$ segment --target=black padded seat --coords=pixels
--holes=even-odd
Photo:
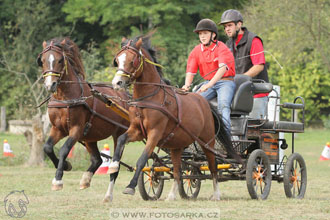
[[[247,115],[251,112],[253,105],[252,79],[248,76],[240,74],[239,74],[235,76],[234,80],[236,85],[236,89],[235,94],[232,101],[231,110],[231,115]]]
[[[275,122],[275,127],[273,121],[267,121],[266,123],[262,125],[261,130],[267,131],[273,131],[291,133],[303,133],[304,131],[304,124],[299,122],[295,122],[279,121]]]

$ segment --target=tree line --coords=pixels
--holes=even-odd
[[[322,120],[329,120],[329,101],[330,97],[329,66],[329,46],[326,42],[330,35],[327,27],[329,23],[329,2],[325,0],[281,0],[277,1],[265,0],[258,1],[252,0],[169,0],[132,0],[128,1],[114,0],[110,1],[76,0],[1,0],[0,5],[0,49],[0,105],[7,107],[8,119],[22,119],[31,118],[36,112],[35,106],[43,100],[47,95],[44,91],[40,77],[41,72],[35,62],[37,55],[42,51],[42,42],[55,37],[68,36],[78,45],[81,50],[88,81],[110,81],[113,76],[114,70],[111,66],[112,60],[119,47],[122,36],[129,37],[144,34],[153,29],[157,30],[152,39],[152,44],[157,51],[158,60],[164,67],[165,77],[171,80],[172,84],[181,86],[184,82],[186,62],[189,53],[198,42],[198,38],[193,30],[198,21],[203,18],[210,18],[216,22],[220,21],[222,12],[230,8],[240,9],[244,17],[244,24],[263,39],[266,52],[266,59],[269,64],[269,73],[271,82],[282,86],[281,94],[283,101],[291,101],[297,95],[303,96],[306,101],[306,111],[307,121],[311,123]],[[219,40],[226,41],[226,37],[223,32],[223,28],[219,26]],[[289,116],[284,113],[283,117]]]

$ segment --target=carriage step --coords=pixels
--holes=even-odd
[[[171,168],[163,166],[159,167],[145,167],[141,170],[144,172],[152,172],[150,171],[159,172],[170,172],[171,170]],[[217,168],[218,170],[225,169],[229,169],[231,166],[231,164],[218,164]],[[209,167],[206,165],[202,165],[204,166],[200,166],[200,170],[203,171],[209,171]]]
[[[233,140],[232,143],[254,143],[257,141],[253,140]]]
[[[217,168],[218,170],[225,169],[229,169],[231,166],[231,164],[218,164]],[[207,166],[201,166],[200,169],[202,171],[209,171],[209,167]]]

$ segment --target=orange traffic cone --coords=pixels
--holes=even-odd
[[[9,144],[7,140],[5,138],[3,146],[3,156],[6,157],[13,157],[16,155],[14,155],[12,150],[11,149]]]
[[[324,150],[323,150],[319,160],[321,161],[326,160],[330,160],[330,142],[327,142],[326,146],[324,148]]]
[[[73,155],[74,147],[75,146],[73,146],[70,151],[67,157],[69,158],[73,158],[74,154]]]
[[[101,165],[96,172],[96,174],[107,174],[107,172],[109,168],[110,162],[111,162],[110,159],[102,157],[103,162],[102,163]],[[104,149],[100,152],[105,154],[109,156],[110,156],[110,151],[109,146],[110,145],[106,144],[105,143],[104,148]]]

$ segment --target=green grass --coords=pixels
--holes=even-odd
[[[82,174],[89,164],[89,157],[82,146],[75,146],[75,156],[71,160],[74,170],[64,173],[64,190],[55,192],[51,191],[51,182],[54,177],[55,171],[52,164],[48,161],[45,167],[28,167],[23,166],[29,155],[29,147],[22,136],[12,135],[5,133],[0,134],[0,140],[2,144],[4,138],[8,139],[16,158],[0,158],[0,219],[12,219],[5,212],[3,199],[13,190],[24,190],[30,201],[26,214],[22,219],[110,219],[109,211],[113,208],[154,208],[158,210],[169,208],[178,208],[182,210],[202,208],[215,208],[220,209],[222,219],[312,219],[329,219],[330,213],[330,189],[329,185],[330,169],[330,161],[318,161],[325,144],[330,140],[330,130],[313,130],[307,129],[304,134],[299,134],[295,141],[296,149],[306,160],[308,176],[308,184],[305,198],[301,200],[287,199],[284,193],[283,184],[273,181],[270,195],[266,201],[259,201],[251,200],[247,190],[245,181],[230,181],[220,183],[221,201],[215,202],[208,200],[212,193],[212,182],[208,180],[202,182],[202,187],[197,201],[187,201],[179,198],[173,202],[166,202],[165,200],[173,181],[166,181],[164,191],[159,201],[143,201],[138,192],[134,196],[122,195],[122,191],[128,183],[133,174],[123,169],[118,178],[116,184],[113,204],[103,204],[102,200],[107,188],[109,180],[109,175],[94,175],[91,187],[85,190],[79,190],[79,182]],[[127,145],[123,159],[126,163],[134,165],[143,148],[141,143]],[[106,140],[99,143],[100,151],[106,142],[112,147],[112,140]],[[285,153],[290,154],[290,144]],[[289,140],[290,136],[285,136]]]

